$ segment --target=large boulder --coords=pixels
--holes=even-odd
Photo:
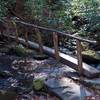
[[[61,97],[61,100],[85,100],[85,97],[90,95],[92,94],[88,91],[87,90],[86,88],[82,87],[82,86],[77,84],[73,81],[70,79],[66,77],[62,77],[61,79],[57,79],[53,78],[46,81],[45,84],[48,88],[49,90],[50,91],[57,95],[60,99]]]

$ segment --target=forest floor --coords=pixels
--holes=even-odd
[[[1,100],[59,100],[59,98],[62,100],[80,100],[85,99],[91,96],[93,96],[91,97],[97,96],[99,99],[91,99],[92,100],[100,100],[100,99],[99,92],[91,88],[89,88],[81,83],[78,82],[80,81],[75,81],[75,79],[78,80],[80,79],[79,75],[76,70],[73,69],[66,65],[64,65],[61,63],[56,62],[56,60],[52,58],[48,58],[43,60],[37,60],[33,58],[33,53],[28,57],[23,57],[19,56],[14,52],[13,52],[11,48],[15,46],[15,42],[4,39],[2,41],[0,38],[0,96]],[[39,81],[43,81],[46,87],[46,90],[42,90],[42,91],[35,87],[33,89],[34,80],[36,80],[39,79]],[[41,89],[41,84],[40,84],[37,86]],[[89,99],[87,99],[87,100],[91,100]],[[37,51],[32,51],[35,52]]]

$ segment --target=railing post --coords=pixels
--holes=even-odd
[[[82,57],[82,52],[81,54],[82,50],[82,46],[80,41],[78,40],[76,40],[77,49],[77,53],[78,65],[79,74],[82,75],[83,75],[83,70]]]
[[[19,42],[18,37],[18,32],[16,27],[16,44],[17,46]]]
[[[58,37],[57,33],[53,32],[53,39],[55,52],[55,57],[58,63],[60,60],[59,52],[58,43]]]
[[[40,54],[43,54],[43,46],[41,34],[39,30],[40,29],[36,29],[35,27],[36,34],[38,39],[39,46]]]
[[[26,48],[28,48],[28,32],[25,32],[25,36]]]
[[[18,34],[17,27],[15,21],[12,21],[13,26],[14,24],[15,32],[16,40],[16,44],[17,46],[19,42],[18,38]]]
[[[18,32],[16,24],[13,20],[12,23],[13,23],[15,30],[16,40],[16,44],[17,46],[19,42],[18,37]]]

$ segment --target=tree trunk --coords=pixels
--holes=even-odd
[[[24,7],[25,0],[16,0],[16,13],[19,15],[23,15]]]

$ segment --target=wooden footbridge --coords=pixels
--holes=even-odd
[[[21,24],[25,26],[27,26],[33,28],[34,28],[34,31],[35,29],[37,35],[38,43],[33,42],[29,41],[28,40],[28,32],[25,33],[24,36],[25,34],[25,39],[20,38],[18,34],[17,29],[16,30],[16,37],[12,36],[9,36],[12,38],[16,40],[17,44],[20,43],[21,43],[27,46],[28,47],[30,47],[34,49],[39,49],[41,54],[44,53],[48,54],[50,56],[55,57],[58,62],[60,62],[60,61],[65,64],[69,66],[78,71],[80,75],[85,75],[87,77],[91,78],[96,77],[100,75],[100,71],[93,67],[87,64],[82,61],[82,56],[81,51],[82,53],[82,47],[81,42],[85,42],[93,44],[97,43],[94,41],[89,40],[77,37],[74,36],[67,33],[62,32],[60,31],[56,31],[58,30],[43,27],[28,23],[21,21],[14,21],[14,23],[13,23],[16,29],[16,25],[20,23]],[[77,53],[77,59],[75,58],[60,52],[58,46],[58,37],[59,33],[61,35],[63,35],[70,39],[76,39]],[[51,32],[53,36],[54,49],[44,46],[42,42],[42,39],[40,30],[43,30]]]

